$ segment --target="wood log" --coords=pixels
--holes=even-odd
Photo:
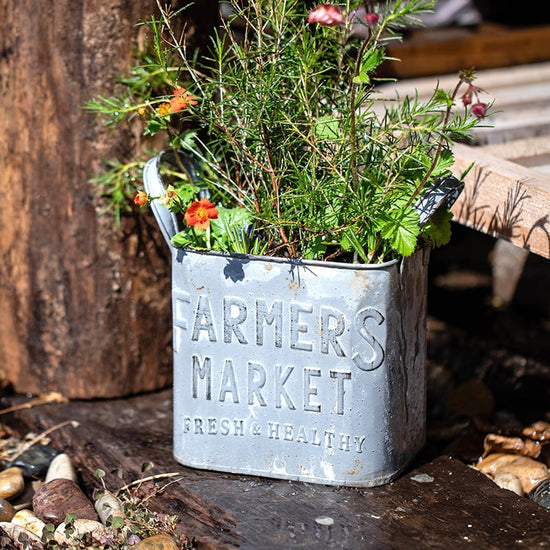
[[[21,392],[58,391],[71,398],[112,397],[165,387],[171,380],[169,255],[155,228],[132,217],[123,219],[121,231],[116,231],[112,218],[97,215],[102,206],[87,180],[99,171],[103,158],[131,156],[138,145],[129,130],[111,135],[81,108],[92,95],[111,93],[117,77],[130,67],[138,39],[143,39],[143,27],[137,30],[136,23],[154,13],[155,0],[91,0],[85,3],[62,0],[39,2],[28,0],[2,0],[0,10],[0,160],[4,194],[0,211],[0,354],[4,376]],[[194,9],[203,22],[217,16],[216,6],[207,0],[201,0]]]
[[[447,548],[515,548],[521,538],[521,548],[537,548],[550,537],[549,511],[510,491],[501,489],[484,475],[458,460],[442,455],[431,462],[419,456],[416,466],[388,485],[364,489],[336,487],[193,469],[179,465],[172,456],[172,416],[170,412],[172,391],[166,390],[146,395],[97,403],[92,401],[42,406],[16,412],[3,418],[7,425],[19,428],[21,435],[30,430],[37,433],[70,419],[80,423],[77,427],[65,425],[49,434],[53,446],[70,454],[79,472],[84,491],[90,496],[102,485],[92,474],[99,468],[107,472],[104,481],[111,491],[142,477],[174,473],[179,475],[142,485],[141,494],[149,499],[151,509],[166,514],[176,514],[199,549],[251,549],[328,548],[397,550]],[[154,469],[141,473],[141,465],[151,461]]]

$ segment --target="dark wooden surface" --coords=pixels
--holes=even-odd
[[[126,126],[114,134],[100,125],[82,107],[92,96],[112,94],[118,77],[129,70],[137,44],[144,43],[145,28],[136,24],[154,13],[156,0],[91,0],[86,2],[17,0],[1,0],[0,7],[0,169],[4,196],[0,210],[0,354],[3,372],[21,393],[58,391],[72,398],[115,397],[166,387],[171,380],[169,304],[170,306],[169,253],[155,225],[127,217],[117,232],[113,217],[97,215],[106,205],[98,200],[88,179],[99,173],[104,159],[134,160],[140,149],[140,131]],[[217,19],[216,5],[210,0],[200,0],[188,11],[186,22],[195,42],[208,39],[205,29]],[[168,1],[174,8],[189,2]]]
[[[366,489],[340,488],[195,470],[183,467],[172,458],[171,441],[172,419],[172,395],[170,389],[127,399],[77,402],[41,406],[10,415],[5,422],[23,432],[28,430],[39,431],[68,420],[79,421],[79,427],[66,426],[51,433],[52,444],[71,455],[79,471],[84,489],[90,493],[99,484],[92,474],[98,467],[107,471],[106,482],[109,487],[116,488],[143,475],[140,471],[143,462],[152,461],[156,466],[149,474],[179,472],[178,481],[152,500],[152,505],[163,512],[179,514],[191,535],[195,537],[201,548],[285,549],[290,548],[394,549],[455,548],[488,550],[550,548],[550,512],[508,491],[500,489],[481,474],[457,460],[444,455],[430,461],[419,460],[414,469],[389,485]],[[334,520],[333,526],[320,525],[315,519],[326,515]],[[414,478],[419,474],[427,474],[433,481],[421,482]]]

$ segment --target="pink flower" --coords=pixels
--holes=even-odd
[[[342,25],[344,22],[344,18],[340,7],[329,4],[321,4],[309,12],[308,17],[308,23],[317,23],[324,26],[333,26]]]
[[[375,27],[379,20],[379,15],[373,12],[369,12],[365,14],[365,19],[367,23],[370,27]]]
[[[486,112],[487,108],[487,103],[477,102],[471,106],[471,112],[479,119],[481,119],[485,117]]]

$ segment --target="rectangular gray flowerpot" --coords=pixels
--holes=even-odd
[[[412,256],[377,265],[349,264],[202,252],[173,247],[169,239],[178,231],[175,219],[157,200],[152,207],[172,253],[172,290],[174,366],[174,455],[181,464],[197,468],[326,484],[364,487],[387,483],[398,475],[421,448],[425,439],[426,282],[429,250],[421,250]],[[146,166],[147,191],[156,197],[160,194],[157,156]]]

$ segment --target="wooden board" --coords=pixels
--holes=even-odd
[[[550,548],[550,512],[509,491],[500,489],[483,475],[457,460],[444,456],[426,460],[419,459],[416,466],[396,481],[385,486],[365,489],[341,488],[272,479],[195,470],[178,465],[172,457],[171,390],[133,398],[98,402],[76,402],[44,406],[16,413],[4,418],[7,425],[18,427],[23,433],[30,429],[36,433],[67,420],[79,421],[78,428],[66,426],[51,433],[52,444],[71,455],[79,471],[85,491],[89,494],[100,484],[91,474],[99,467],[107,472],[105,483],[113,490],[144,475],[139,472],[142,464],[151,460],[156,466],[145,475],[178,472],[177,481],[149,502],[152,507],[164,513],[180,515],[189,535],[195,537],[200,549],[285,550],[293,548],[364,550],[454,549]],[[325,516],[332,519],[333,525],[324,525],[318,521]]]
[[[458,28],[426,29],[413,32],[400,43],[393,43],[388,48],[388,55],[402,61],[388,61],[385,66],[385,74],[402,78],[442,74],[474,66],[479,69],[484,69],[544,61],[550,59],[550,26],[516,28],[486,23],[474,28]]]
[[[482,149],[460,145],[455,147],[455,166],[457,175],[466,169],[475,161],[475,166],[465,178],[465,190],[453,208],[455,220],[462,224],[498,238],[502,238],[539,255],[550,258],[550,176],[488,154]]]
[[[494,102],[495,114],[487,120],[487,127],[477,128],[472,145],[456,145],[454,173],[459,177],[473,162],[476,166],[465,179],[465,190],[453,209],[457,222],[504,240],[550,259],[550,63],[546,63],[509,67],[478,72],[476,82],[484,91],[479,99],[486,102]],[[382,98],[390,98],[415,94],[415,89],[421,99],[431,96],[437,82],[445,90],[452,90],[457,82],[457,76],[448,74],[437,77],[410,79],[378,87]]]

